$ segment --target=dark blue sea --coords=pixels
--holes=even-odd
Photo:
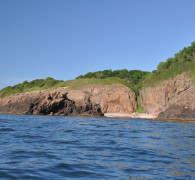
[[[125,179],[129,180],[156,179],[195,179],[195,123],[159,121],[139,119],[92,118],[90,117],[68,117],[46,116],[16,115],[6,115],[0,114],[0,179],[42,179],[40,180],[49,179],[81,179],[85,180],[90,179]]]

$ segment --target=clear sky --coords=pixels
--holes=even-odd
[[[155,69],[160,61],[164,61],[185,47],[191,45],[191,42],[195,41],[195,0],[0,0],[0,89],[6,86],[23,82],[25,80],[29,80],[51,77],[62,80],[73,79],[79,75],[95,71],[109,69],[126,69],[130,70],[135,69],[151,71]]]

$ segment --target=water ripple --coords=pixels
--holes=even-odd
[[[0,124],[0,178],[5,179],[195,179],[195,152],[195,142],[194,123],[169,122],[137,119],[94,118],[78,117],[68,117],[17,115],[6,115],[0,114]]]
[[[0,132],[5,132],[16,131],[14,129],[10,128],[0,128]]]

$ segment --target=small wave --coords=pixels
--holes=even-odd
[[[74,131],[75,130],[69,129],[65,131],[65,132],[69,133],[70,131],[70,133]]]
[[[7,172],[0,172],[0,177],[3,179],[15,179],[17,178],[13,175]]]
[[[43,136],[37,135],[18,135],[14,137],[17,138],[30,138],[28,139],[34,138],[38,138],[36,139],[41,138],[45,138]]]
[[[75,144],[79,145],[81,142],[78,140],[57,140],[53,141],[50,141],[56,144],[67,144],[65,145],[71,144]]]
[[[110,140],[109,144],[116,144],[116,141],[112,140]]]
[[[72,165],[65,163],[61,163],[55,166],[55,168],[59,169],[63,169],[74,170],[74,167],[73,169]]]
[[[10,128],[1,128],[0,131],[6,132],[7,131],[16,131],[14,129]]]

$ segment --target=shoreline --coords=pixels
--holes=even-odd
[[[105,113],[104,115],[105,117],[116,118],[131,118],[140,119],[138,118],[143,119],[153,119],[157,118],[157,116],[145,113],[129,113],[131,114],[127,113]]]
[[[14,113],[4,113],[0,112],[0,114],[17,115],[26,115],[43,116],[62,116],[67,117],[65,116],[70,117],[95,117],[102,118],[100,117],[107,118],[118,118],[129,119],[127,118],[132,119],[147,119],[159,121],[165,121],[182,122],[194,122],[195,124],[195,119],[164,119],[156,118],[158,117],[150,114],[144,113],[130,113],[132,114],[124,113],[105,113],[104,116],[96,116],[80,115],[65,115],[67,116],[61,115],[55,115],[47,114],[49,115],[34,114],[30,114]]]
[[[104,117],[111,118],[125,118],[140,119],[149,119],[159,121],[166,121],[181,122],[195,122],[195,119],[166,119],[158,118],[157,116],[145,113],[130,113],[132,114],[125,113],[127,114],[123,113],[106,113],[105,112]]]

